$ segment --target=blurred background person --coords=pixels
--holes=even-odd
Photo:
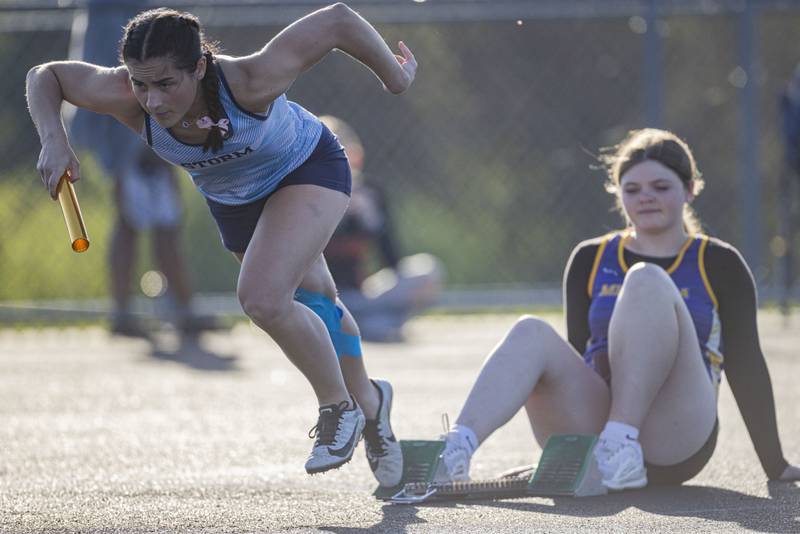
[[[337,137],[347,153],[352,173],[352,193],[348,209],[326,248],[324,254],[342,300],[357,320],[363,340],[378,342],[394,342],[403,340],[402,328],[409,318],[434,304],[441,293],[444,276],[444,270],[440,260],[430,254],[422,253],[400,258],[386,196],[379,187],[365,179],[363,172],[365,153],[360,137],[348,123],[337,117],[326,115],[319,118]],[[381,269],[370,273],[376,261]]]
[[[783,138],[785,145],[785,150],[786,160],[790,170],[795,177],[800,177],[800,63],[795,68],[792,76],[780,96],[781,111],[783,128]]]
[[[192,290],[179,239],[182,214],[178,185],[171,167],[161,160],[134,133],[111,117],[78,109],[71,123],[72,136],[78,144],[92,153],[106,174],[114,180],[113,197],[116,215],[108,249],[112,305],[110,330],[113,334],[136,337],[149,337],[141,320],[131,311],[131,295],[137,256],[137,241],[140,234],[149,231],[152,236],[154,258],[167,283],[167,293],[171,304],[168,316],[182,333],[192,333],[220,326],[214,318],[197,315],[192,308]],[[146,0],[119,2],[115,0],[89,0],[86,12],[78,14],[73,22],[70,57],[105,66],[119,65],[118,48],[109,44],[118,42],[120,30],[134,15],[146,7]]]
[[[795,231],[795,217],[793,208],[795,201],[795,192],[800,179],[800,63],[794,69],[792,76],[781,93],[779,98],[785,158],[785,168],[780,174],[778,198],[779,210],[779,235],[782,239],[777,242],[781,244],[777,248],[773,247],[773,251],[778,258],[779,266],[777,275],[781,286],[781,293],[779,297],[779,304],[785,316],[789,316],[792,290],[794,283],[794,260],[793,247]]]
[[[131,287],[136,263],[137,239],[141,233],[150,232],[152,241],[154,258],[167,283],[167,294],[169,298],[168,317],[182,334],[190,334],[221,327],[215,318],[196,314],[191,306],[193,293],[180,239],[182,212],[177,180],[172,168],[157,156],[144,144],[137,140],[128,149],[134,156],[127,165],[114,176],[115,183],[114,194],[116,217],[109,250],[109,260],[113,306],[111,325],[111,333],[133,336],[146,336],[147,332],[130,310]]]

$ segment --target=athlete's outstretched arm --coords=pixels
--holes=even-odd
[[[246,82],[245,91],[252,96],[256,96],[260,104],[267,104],[286,91],[300,74],[318,62],[330,51],[338,49],[350,55],[372,70],[390,92],[398,94],[406,90],[414,80],[417,64],[412,52],[400,41],[399,46],[401,55],[395,55],[372,25],[343,3],[338,3],[314,12],[293,23],[279,33],[261,50],[253,54],[233,61],[243,72]]]
[[[709,279],[719,302],[719,312],[725,356],[724,364],[726,376],[762,466],[769,478],[775,480],[800,480],[800,469],[788,463],[784,457],[778,433],[775,404],[771,380],[760,344],[757,323],[757,306],[756,288],[752,274],[739,252],[729,245],[712,244],[706,251],[706,267]]]
[[[30,114],[39,135],[42,147],[37,168],[52,197],[55,198],[58,181],[65,169],[69,169],[74,182],[80,177],[79,163],[69,143],[61,114],[62,101],[99,113],[111,114],[130,127],[135,128],[135,120],[142,112],[129,86],[127,70],[123,67],[112,69],[75,61],[50,62],[34,67],[28,72],[26,80],[26,95]]]

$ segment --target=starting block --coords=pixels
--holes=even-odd
[[[598,437],[590,435],[553,435],[547,440],[538,466],[528,466],[511,470],[494,479],[454,482],[444,482],[439,457],[444,448],[444,441],[401,441],[404,463],[404,471],[400,484],[392,488],[379,487],[373,494],[379,499],[399,504],[417,504],[425,502],[446,500],[519,498],[529,496],[566,496],[581,497],[607,494],[607,490],[603,484],[592,453]]]
[[[377,498],[383,500],[389,500],[403,492],[406,486],[421,487],[433,486],[439,465],[440,456],[444,449],[445,440],[399,440],[403,456],[403,473],[400,483],[393,487],[387,487],[379,486],[373,494]]]

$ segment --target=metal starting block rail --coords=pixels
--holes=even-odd
[[[444,446],[444,441],[401,441],[404,460],[404,472],[400,484],[392,488],[379,487],[374,494],[377,498],[400,504],[416,504],[433,501],[450,500],[518,498],[529,496],[569,496],[580,497],[606,494],[607,490],[603,485],[592,453],[598,438],[591,435],[553,435],[547,442],[537,467],[530,466],[512,470],[494,479],[459,482],[448,482],[443,475],[443,468],[438,461]]]

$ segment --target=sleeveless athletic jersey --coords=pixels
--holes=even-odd
[[[262,198],[276,189],[281,179],[304,163],[319,142],[323,124],[314,115],[282,95],[273,102],[265,114],[249,113],[236,103],[221,68],[215,65],[220,81],[220,100],[232,128],[220,152],[203,152],[202,145],[187,144],[176,139],[170,131],[162,127],[147,114],[142,135],[162,159],[187,170],[199,191],[208,199],[226,205],[240,205]]]
[[[715,387],[719,385],[723,360],[721,342],[721,328],[718,312],[718,304],[705,272],[704,255],[708,240],[708,236],[697,235],[689,237],[667,272],[678,288],[688,308],[696,330],[701,352],[706,368]],[[608,328],[617,297],[628,269],[624,257],[624,245],[627,234],[615,233],[606,237],[599,246],[592,269],[587,288],[590,297],[589,318],[590,337],[584,356],[585,363],[601,375],[607,381],[611,380],[608,359]]]

